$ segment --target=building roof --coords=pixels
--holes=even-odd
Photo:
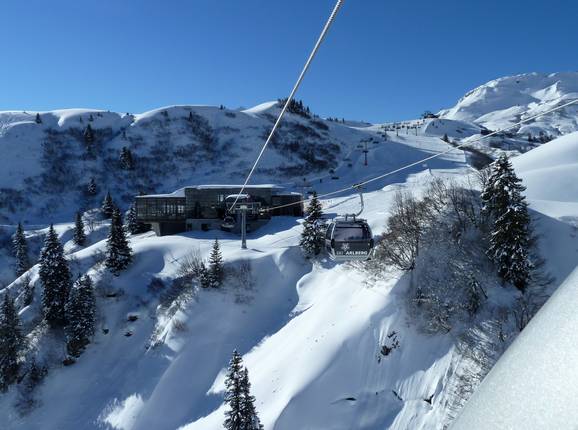
[[[177,190],[171,193],[161,194],[150,194],[141,196],[137,196],[137,198],[183,198],[185,197],[185,190],[188,188],[192,188],[201,190],[208,189],[229,189],[234,190],[241,189],[243,185],[221,184],[205,184],[201,185],[193,185],[184,187]],[[273,184],[258,184],[254,185],[249,185],[245,186],[245,190],[256,189],[270,189],[278,191],[283,189],[283,187]]]

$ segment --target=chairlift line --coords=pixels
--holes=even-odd
[[[375,181],[410,168],[449,153],[457,149],[463,148],[467,146],[508,130],[547,114],[569,106],[578,103],[578,99],[575,99],[567,103],[537,114],[527,118],[509,126],[495,131],[486,135],[481,136],[471,141],[460,144],[447,150],[425,158],[369,179],[338,190],[316,196],[319,198],[323,198],[338,194],[347,191],[352,190]],[[310,199],[302,199],[302,200],[282,205],[262,209],[268,211],[288,207],[299,204],[305,203]]]
[[[332,12],[329,17],[318,39],[305,64],[294,86],[264,144],[261,149],[259,154],[243,184],[232,206],[235,207],[237,201],[247,185],[269,143],[280,123],[288,107],[299,87],[307,71],[321,44],[325,38],[338,12],[342,5],[343,0],[337,0]]]

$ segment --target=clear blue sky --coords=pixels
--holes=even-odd
[[[0,110],[45,110],[69,107],[90,107],[120,111],[139,112],[171,104],[223,104],[229,107],[250,106],[287,95],[297,76],[333,5],[335,0],[52,0],[2,1],[0,32]],[[491,79],[505,75],[534,71],[548,72],[578,70],[578,2],[570,0],[479,0],[417,1],[369,0],[347,0],[298,95],[320,115],[362,119],[374,122],[417,117],[425,109],[435,110],[452,105],[468,90]]]

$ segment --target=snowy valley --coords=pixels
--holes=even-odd
[[[470,396],[484,408],[491,389],[479,384],[498,360],[488,380],[498,380],[514,354],[509,352],[536,331],[533,319],[518,340],[516,336],[543,303],[568,278],[556,299],[575,286],[578,246],[578,105],[573,105],[485,140],[483,135],[578,98],[578,73],[534,74],[496,79],[468,93],[453,107],[424,118],[392,123],[372,124],[320,118],[298,104],[288,114],[251,183],[275,183],[297,192],[330,193],[440,153],[444,155],[372,182],[364,188],[364,213],[378,244],[374,258],[367,262],[337,263],[322,255],[307,259],[299,246],[304,219],[277,217],[248,236],[248,250],[240,249],[239,236],[219,230],[194,231],[157,238],[151,231],[127,236],[134,261],[116,277],[104,264],[110,223],[98,210],[107,191],[124,213],[139,193],[168,193],[187,185],[242,182],[280,110],[278,101],[243,110],[206,106],[172,106],[137,115],[80,109],[43,112],[0,112],[0,289],[14,298],[27,343],[21,354],[18,380],[0,395],[1,427],[12,430],[89,428],[122,430],[219,429],[223,426],[225,377],[233,349],[239,352],[249,373],[256,409],[264,429],[441,429],[450,427]],[[533,250],[541,264],[532,280],[535,295],[525,294],[502,280],[484,250],[489,224],[480,210],[484,179],[479,170],[502,154],[509,154],[515,173],[522,179],[536,241]],[[95,332],[82,355],[69,362],[64,331],[50,328],[42,318],[42,285],[37,260],[50,227],[53,223],[72,275],[90,275],[96,296]],[[387,254],[400,239],[392,236],[393,221],[401,211],[400,195],[420,209],[419,251],[408,268],[393,264]],[[198,280],[189,278],[191,261],[208,258],[217,238],[226,270],[221,288],[200,288]],[[320,199],[326,218],[357,211],[360,203],[354,191]],[[23,225],[31,266],[16,278],[12,238],[20,221]],[[82,247],[74,242],[74,215],[80,210],[88,238]],[[456,428],[475,428],[476,418],[468,404]],[[31,383],[31,362],[47,371]],[[454,148],[472,140],[476,152]],[[131,152],[131,165],[120,155]],[[543,308],[552,314],[556,301]]]

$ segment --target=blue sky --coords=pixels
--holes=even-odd
[[[45,110],[69,107],[91,107],[118,111],[139,112],[171,104],[223,104],[229,107],[250,106],[287,95],[334,4],[334,0],[138,0],[36,0],[26,1],[6,0],[2,5],[0,64],[0,110]],[[453,105],[466,91],[493,78],[511,74],[535,71],[545,72],[577,70],[578,24],[578,3],[570,0],[528,1],[510,0],[442,1],[345,0],[345,4],[297,96],[322,116],[333,116],[377,122],[417,117],[425,109],[436,110]]]

